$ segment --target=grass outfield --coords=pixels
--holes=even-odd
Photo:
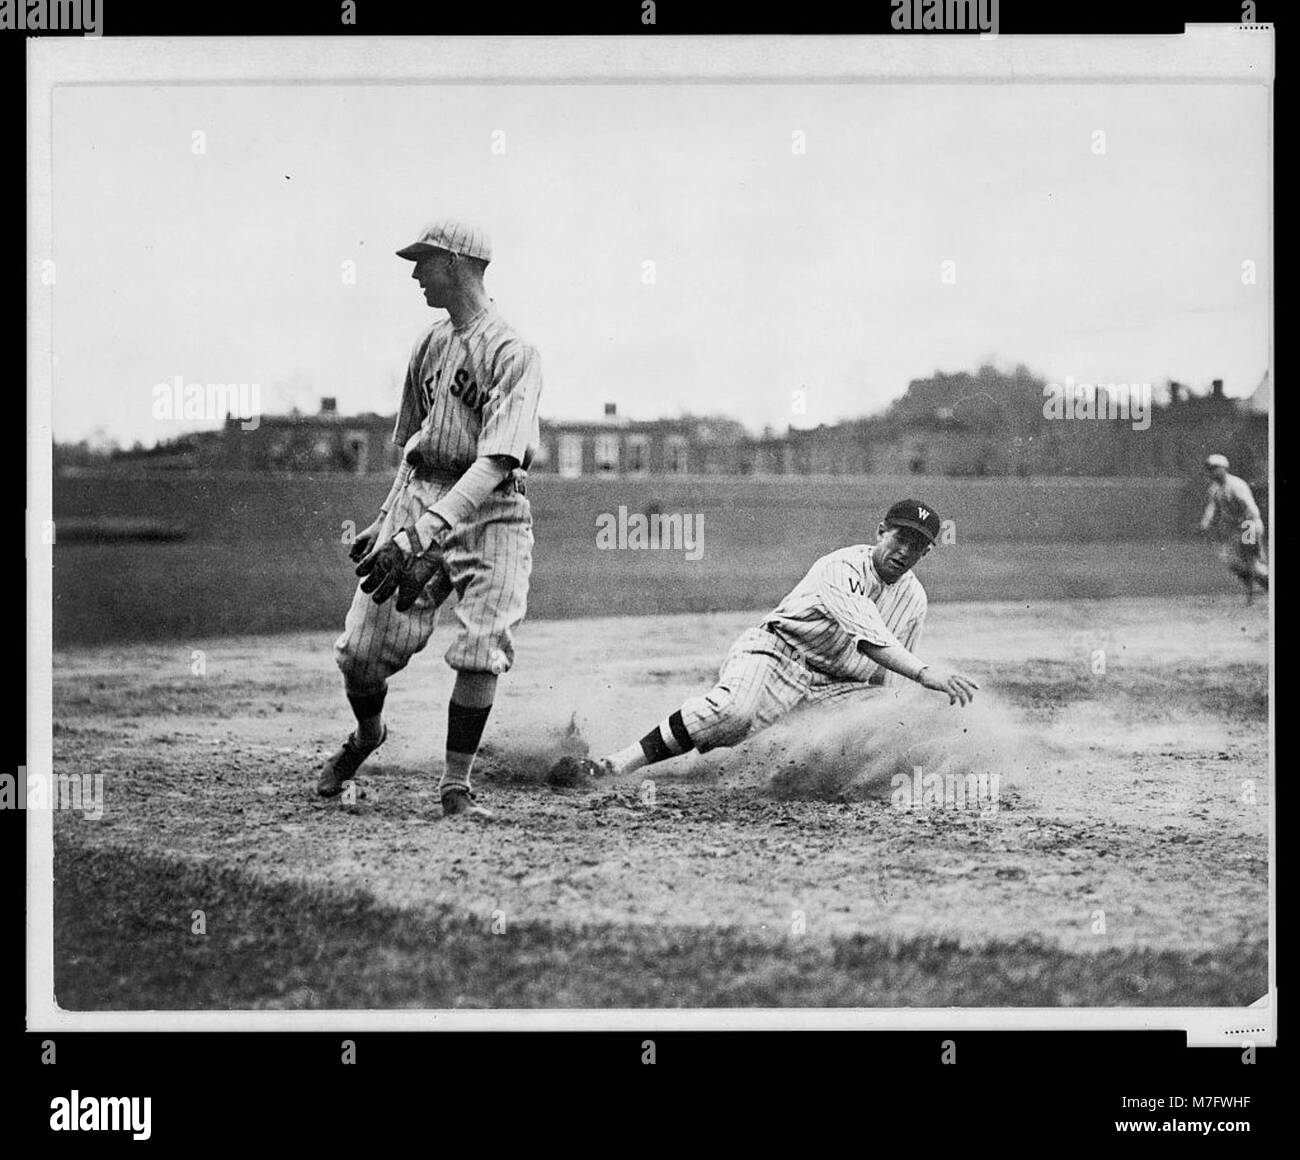
[[[91,851],[60,842],[54,867],[60,884],[55,911],[55,999],[67,1010],[425,1008],[429,1009],[712,1007],[923,1007],[980,1006],[1245,1006],[1258,998],[1258,980],[1267,974],[1267,944],[1246,942],[1197,955],[1145,948],[1073,953],[1034,939],[989,942],[973,949],[943,938],[889,939],[860,934],[815,943],[733,927],[680,928],[625,924],[562,925],[522,920],[494,934],[490,923],[447,907],[430,912],[385,907],[364,891],[342,894],[305,883],[270,885],[230,869],[145,856],[128,850]],[[203,898],[211,924],[205,936],[190,934],[190,909],[194,898]]]
[[[1181,481],[1157,480],[703,479],[565,480],[542,476],[530,490],[536,537],[529,615],[534,619],[720,611],[775,605],[818,556],[855,540],[871,540],[881,506],[905,489],[930,498],[954,521],[955,543],[942,545],[916,569],[933,601],[1086,599],[1136,595],[1189,596],[1233,593],[1236,585],[1204,541],[1178,538],[1191,521]],[[340,628],[356,583],[341,529],[344,521],[366,524],[387,491],[383,478],[60,479],[55,494],[56,517],[157,520],[186,529],[180,542],[56,543],[53,557],[54,637],[58,646]],[[697,560],[678,550],[600,550],[595,542],[596,517],[619,509],[700,515],[704,521],[703,553]]]
[[[58,549],[54,571],[54,639],[57,647],[139,640],[176,640],[309,629],[341,630],[357,581],[342,545],[322,547],[248,545],[236,550],[220,544],[72,545]],[[588,553],[565,544],[537,543],[528,615],[533,620],[602,616],[725,611],[775,605],[797,582],[817,556],[755,542],[691,563],[672,553],[628,552]],[[997,600],[1094,599],[1134,595],[1187,596],[1236,593],[1241,588],[1202,543],[1125,544],[1118,546],[1007,543],[963,545],[940,548],[916,569],[932,602]]]

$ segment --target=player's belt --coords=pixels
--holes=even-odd
[[[460,473],[430,467],[413,452],[407,458],[412,467],[412,476],[423,482],[432,482],[453,485],[460,479]],[[513,494],[526,495],[527,472],[520,467],[512,470],[494,490],[494,494],[508,495]]]
[[[764,622],[760,627],[765,632],[771,635],[778,644],[778,650],[783,655],[797,662],[812,673],[837,679],[836,675],[817,663],[802,650],[790,642],[778,628],[769,622]]]

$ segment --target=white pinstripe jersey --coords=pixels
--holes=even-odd
[[[858,650],[860,640],[875,645],[898,645],[900,636],[906,640],[916,626],[909,645],[915,649],[927,609],[927,598],[919,579],[909,570],[893,585],[886,585],[878,576],[871,562],[872,545],[860,544],[837,550],[817,560],[802,580],[764,621],[802,653],[805,664],[810,668],[841,680],[869,681],[881,668]]]
[[[540,357],[490,305],[462,331],[456,331],[449,318],[434,322],[415,344],[409,364],[393,439],[408,451],[417,446],[426,467],[455,475],[463,474],[479,456],[508,455],[527,468],[539,443],[538,406],[541,389]]]

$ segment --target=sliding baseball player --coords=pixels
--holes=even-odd
[[[730,648],[713,690],[688,700],[638,741],[599,760],[565,757],[550,771],[551,784],[575,784],[596,776],[622,774],[687,753],[735,745],[804,702],[824,702],[882,685],[910,680],[948,696],[950,703],[968,704],[979,686],[971,677],[923,661],[915,655],[927,610],[927,596],[911,569],[931,550],[942,524],[932,505],[904,499],[890,507],[878,527],[876,543],[850,546],[819,559],[803,579],[759,625],[743,633]]]

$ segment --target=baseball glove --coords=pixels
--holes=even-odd
[[[398,583],[396,607],[399,612],[406,612],[426,592],[434,607],[439,606],[452,592],[452,584],[440,550],[433,546],[421,556],[413,558],[404,569]]]
[[[399,612],[408,611],[428,588],[435,607],[443,602],[453,589],[441,552],[436,543],[424,550],[413,529],[406,529],[407,536],[416,551],[406,551],[393,539],[373,549],[358,564],[356,574],[364,578],[361,584],[362,591],[371,595],[376,604],[382,604],[396,594],[396,607]]]

